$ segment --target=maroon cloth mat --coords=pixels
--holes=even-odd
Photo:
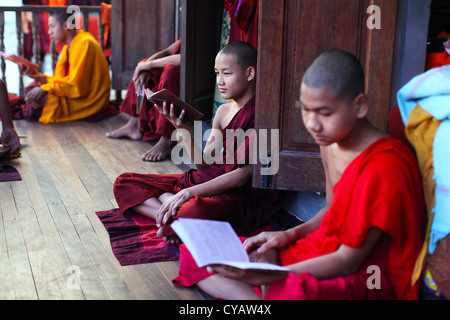
[[[122,215],[119,209],[112,209],[112,210],[96,213],[99,218],[104,225],[109,234],[112,250],[119,262],[123,266],[159,262],[174,261],[179,259],[179,251],[177,245],[167,245],[160,237],[156,236],[157,228],[154,221],[134,213]]]
[[[125,215],[121,214],[120,209],[113,209],[108,211],[96,212],[97,215],[109,234],[112,250],[119,263],[123,266],[160,262],[175,261],[179,260],[179,245],[168,245],[163,241],[161,237],[156,236],[157,228],[154,221],[132,212]],[[257,232],[293,227],[301,223],[298,219],[286,212],[282,212],[275,220],[274,226],[270,225]]]
[[[0,166],[0,182],[20,181],[22,180],[20,173],[13,167],[9,165],[3,165],[5,166]]]

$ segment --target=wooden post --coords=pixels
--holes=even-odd
[[[104,51],[105,51],[105,47],[104,32],[104,27],[103,23],[101,19],[101,12],[98,16],[98,20],[99,38],[99,42],[103,50]]]
[[[18,11],[16,11],[16,27],[17,39],[18,43],[17,48],[18,56],[23,56],[23,43],[22,18],[22,12]],[[23,74],[22,70],[19,65],[18,70],[19,68],[19,96],[24,97],[24,89]]]
[[[40,69],[41,68],[40,49],[40,32],[39,27],[40,23],[39,18],[39,12],[33,12],[32,17],[33,40],[33,52],[35,63],[39,65]]]
[[[0,13],[0,50],[2,51],[5,49],[4,44],[4,28],[5,24],[4,13],[2,10]],[[1,60],[1,64],[2,78],[5,82],[6,84],[6,64],[4,59],[2,55]]]
[[[85,31],[89,31],[89,12],[82,12],[83,18],[83,30]]]

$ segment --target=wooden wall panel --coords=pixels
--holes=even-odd
[[[337,48],[352,52],[359,58],[365,69],[368,96],[372,106],[369,115],[370,120],[382,130],[386,130],[390,105],[391,83],[395,34],[397,1],[391,0],[319,0],[288,0],[280,1],[260,0],[259,61],[257,105],[257,129],[280,129],[280,140],[279,173],[272,177],[260,175],[262,164],[255,165],[254,186],[301,191],[325,191],[325,180],[318,146],[303,126],[299,104],[299,98],[302,76],[317,55],[328,49]],[[370,5],[377,5],[381,10],[381,29],[369,29],[366,24],[369,17],[367,10]]]
[[[175,41],[175,11],[176,9],[174,0],[112,0],[111,24],[112,58],[111,57],[113,75],[112,84],[113,89],[118,90],[122,90],[127,89],[137,63],[143,59],[147,58],[154,53],[167,47]]]

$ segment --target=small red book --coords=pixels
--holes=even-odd
[[[158,106],[162,107],[164,102],[166,102],[168,109],[172,103],[174,106],[175,116],[179,117],[182,111],[185,110],[184,123],[190,123],[194,121],[201,120],[204,115],[193,107],[183,101],[175,95],[165,89],[154,93],[150,90],[146,88],[145,92],[147,99]]]
[[[16,55],[3,52],[0,52],[0,54],[5,58],[3,59],[11,61],[21,66],[22,67],[28,68],[32,68],[38,70],[40,66],[27,60],[23,58]]]

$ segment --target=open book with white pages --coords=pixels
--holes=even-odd
[[[290,269],[269,263],[251,262],[249,257],[236,233],[228,222],[214,221],[208,220],[180,218],[173,222],[171,226],[189,250],[193,257],[199,267],[203,267],[213,265],[226,265],[241,269],[259,270],[266,272],[289,272]]]

